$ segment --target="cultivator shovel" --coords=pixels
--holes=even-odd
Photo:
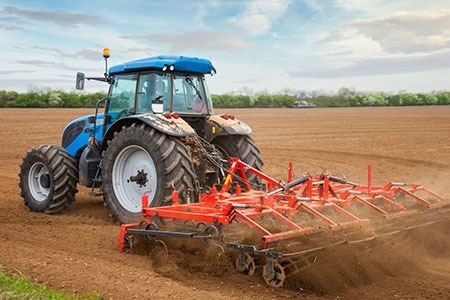
[[[231,158],[228,172],[219,191],[215,186],[207,193],[201,194],[197,203],[183,204],[178,203],[178,192],[173,190],[173,205],[160,207],[148,207],[148,198],[145,194],[142,198],[142,211],[143,221],[139,223],[122,225],[119,240],[119,250],[129,250],[133,245],[133,236],[145,235],[150,242],[162,244],[167,251],[163,237],[198,239],[237,250],[236,268],[239,272],[250,275],[254,274],[257,267],[255,257],[266,259],[262,269],[262,275],[266,283],[271,286],[282,286],[289,274],[293,274],[309,263],[308,254],[344,243],[356,243],[414,228],[407,217],[421,210],[432,210],[449,205],[450,201],[420,185],[391,182],[383,186],[372,185],[372,171],[369,165],[367,184],[362,185],[328,174],[313,176],[306,173],[294,180],[291,164],[288,173],[288,184],[277,180],[236,158]],[[249,173],[256,175],[265,185],[265,191],[253,190],[246,177]],[[384,219],[396,219],[402,226],[391,226],[396,222],[389,222]],[[354,227],[363,227],[368,223],[371,230],[362,231]],[[433,222],[426,222],[419,226],[429,225]]]

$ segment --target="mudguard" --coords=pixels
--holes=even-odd
[[[176,118],[172,116],[167,116],[160,114],[144,114],[140,115],[135,115],[119,119],[109,127],[103,139],[102,144],[104,150],[107,146],[107,141],[113,138],[115,132],[120,131],[123,126],[129,126],[134,123],[140,124],[144,123],[157,130],[168,135],[178,137],[182,137],[191,136],[196,134],[195,130],[185,121],[178,117]]]
[[[224,117],[224,115],[213,115],[208,117],[207,122],[207,127],[210,127],[205,130],[206,140],[212,141],[215,137],[219,136],[230,135],[251,135],[252,131],[251,127],[246,124],[246,123],[242,121],[237,119],[233,119],[229,117]]]

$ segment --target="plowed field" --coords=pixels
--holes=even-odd
[[[69,212],[62,215],[43,215],[29,212],[23,204],[18,185],[18,173],[22,158],[31,147],[40,144],[60,144],[60,135],[65,125],[74,118],[92,113],[92,109],[0,109],[0,269],[19,273],[36,281],[67,293],[83,294],[94,290],[103,294],[106,299],[283,299],[292,298],[315,299],[450,299],[450,213],[446,212],[434,216],[434,224],[384,238],[356,245],[343,245],[318,253],[313,262],[282,288],[278,289],[266,287],[258,269],[254,277],[237,274],[234,270],[232,257],[215,252],[204,251],[204,245],[173,244],[168,257],[158,251],[149,255],[125,254],[116,249],[119,227],[111,222],[100,198],[90,197],[86,188],[80,187],[75,202]],[[260,148],[265,162],[264,171],[276,178],[286,179],[288,162],[293,161],[297,176],[306,171],[315,174],[325,170],[341,175],[354,182],[365,182],[367,163],[373,164],[374,184],[384,184],[391,180],[420,183],[450,199],[450,106],[440,107],[427,107],[312,109],[260,109],[226,110],[252,126],[254,139]]]

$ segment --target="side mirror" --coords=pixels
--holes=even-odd
[[[81,90],[85,89],[84,88],[85,74],[81,72],[77,72],[76,81],[76,89]]]

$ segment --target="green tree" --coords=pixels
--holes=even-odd
[[[449,105],[450,103],[450,97],[449,93],[444,92],[436,95],[437,101],[437,103],[435,104],[442,105]]]
[[[270,95],[259,95],[256,100],[255,105],[255,107],[272,107],[273,103],[272,102],[272,96]]]

